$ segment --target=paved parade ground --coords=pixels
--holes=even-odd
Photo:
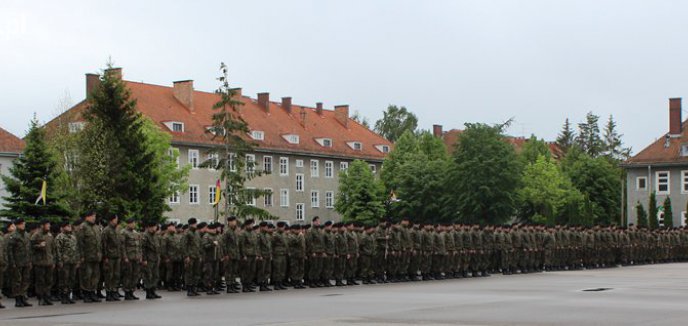
[[[207,296],[188,298],[179,293],[160,292],[165,298],[155,301],[148,301],[88,304],[80,303],[69,306],[36,307],[19,309],[10,306],[11,300],[3,299],[8,308],[0,311],[0,325],[194,325],[409,325],[687,325],[688,319],[688,264],[666,264],[587,271],[557,272],[508,276],[497,275],[487,278],[420,282],[321,289],[291,290],[277,292]],[[607,289],[602,291],[583,291],[600,288]]]

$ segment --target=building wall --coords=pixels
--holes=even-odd
[[[256,198],[256,206],[267,210],[281,220],[285,220],[293,222],[297,221],[297,204],[304,204],[304,221],[309,221],[314,216],[319,216],[324,220],[338,221],[342,217],[331,207],[326,207],[326,192],[333,192],[333,205],[338,191],[338,175],[341,169],[341,162],[352,163],[348,160],[293,154],[269,153],[256,152],[255,157],[257,170],[263,170],[264,156],[272,157],[272,173],[254,178],[246,183],[246,187],[253,187],[257,189],[272,189],[272,206],[266,207],[264,197]],[[184,222],[191,217],[206,221],[214,219],[214,208],[210,201],[210,187],[214,187],[220,175],[219,171],[206,168],[191,169],[189,176],[189,186],[199,186],[199,204],[190,204],[190,195],[189,191],[179,195],[179,203],[169,203],[172,210],[166,214],[169,220]],[[180,156],[179,161],[181,165],[189,164],[189,150],[199,150],[199,164],[208,159],[207,148],[193,147],[174,143],[173,147],[179,149]],[[288,159],[288,175],[280,175],[280,161],[283,157]],[[296,174],[303,175],[304,181],[303,191],[296,191]],[[280,198],[280,189],[288,189],[288,205],[282,205]],[[311,191],[318,191],[319,207],[313,207],[311,200]],[[318,161],[318,176],[312,176],[310,166],[311,160]],[[325,177],[326,162],[333,162],[332,177]],[[381,162],[368,162],[375,165],[376,174],[380,174]],[[303,160],[303,167],[297,167],[297,160]]]
[[[0,175],[9,176],[9,170],[13,163],[13,160],[18,156],[10,156],[0,155]],[[5,202],[3,198],[9,195],[5,188],[5,184],[0,177],[0,209],[4,208],[4,204]]]
[[[648,210],[649,197],[652,191],[656,191],[657,207],[662,206],[664,201],[668,195],[671,199],[673,215],[673,226],[685,225],[685,218],[686,206],[688,202],[688,171],[688,165],[680,167],[657,167],[627,168],[627,193],[628,223],[637,224],[637,215],[636,206],[638,201],[643,204],[646,211]],[[665,193],[658,191],[657,184],[657,172],[669,172],[669,191]],[[638,189],[638,177],[646,179],[646,185],[645,189]],[[681,176],[685,173],[685,177]]]

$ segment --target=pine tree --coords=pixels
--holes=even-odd
[[[577,145],[587,154],[594,158],[598,157],[601,153],[603,149],[603,143],[600,135],[600,131],[598,123],[600,117],[590,112],[586,116],[586,121],[578,124],[579,131],[576,140]]]
[[[616,127],[616,123],[614,120],[612,115],[610,115],[604,130],[603,143],[603,154],[609,158],[616,161],[621,161],[625,160],[629,158],[631,149],[623,147],[623,143],[621,139],[622,135],[618,134]]]
[[[247,154],[253,152],[256,145],[246,140],[244,136],[250,132],[248,124],[241,116],[240,108],[243,104],[238,98],[237,91],[229,87],[228,67],[222,62],[220,68],[221,76],[216,79],[221,83],[216,93],[221,99],[213,105],[214,112],[212,118],[213,126],[208,132],[212,134],[213,140],[219,140],[220,144],[208,152],[216,157],[201,164],[204,167],[211,166],[221,171],[221,179],[224,185],[222,192],[224,196],[224,212],[225,216],[235,215],[239,217],[247,217],[251,216],[261,219],[271,219],[275,218],[268,211],[249,204],[252,201],[259,197],[270,194],[268,190],[256,189],[250,189],[244,186],[246,182],[265,173],[257,168],[256,162],[247,160]]]
[[[647,213],[644,208],[644,207],[640,201],[638,201],[636,205],[637,219],[637,227],[642,228],[647,228],[648,226],[648,218]]]
[[[673,228],[673,213],[671,201],[670,197],[666,197],[666,198],[663,204],[664,212],[664,227],[667,228]]]
[[[658,227],[658,221],[657,219],[658,211],[655,192],[652,192],[649,199],[648,218],[648,227],[651,229],[657,229]]]
[[[10,169],[10,176],[2,176],[2,179],[10,196],[4,198],[6,202],[6,209],[2,211],[3,215],[14,218],[22,218],[32,221],[47,219],[56,222],[69,217],[71,213],[64,201],[64,194],[59,191],[57,185],[59,179],[64,177],[57,165],[55,154],[49,148],[46,142],[45,129],[40,126],[35,116],[30,123],[28,134],[25,138],[26,146],[22,155],[14,161],[14,165]],[[38,200],[44,180],[47,185],[47,195],[44,203]]]
[[[575,144],[576,135],[574,130],[572,129],[568,117],[563,126],[562,130],[559,134],[556,141],[557,144],[562,151],[565,156],[569,151]]]

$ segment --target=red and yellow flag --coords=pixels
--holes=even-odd
[[[215,195],[215,199],[213,205],[218,205],[221,199],[221,181],[219,178],[216,183]]]

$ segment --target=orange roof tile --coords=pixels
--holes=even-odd
[[[0,128],[0,153],[20,153],[24,150],[25,145],[24,141],[4,129]]]
[[[684,121],[682,124],[682,131],[680,135],[673,135],[667,139],[668,133],[656,140],[640,152],[623,163],[624,166],[631,166],[635,165],[644,166],[654,164],[688,164],[688,156],[681,156],[681,149],[682,145],[688,145],[688,121]]]
[[[460,135],[465,131],[458,129],[453,129],[443,133],[443,140],[450,154],[454,151],[455,147],[459,140]],[[504,138],[506,142],[510,143],[518,154],[529,139],[522,137],[517,137],[505,136]],[[559,159],[563,156],[560,147],[556,143],[552,142],[547,142],[548,146],[553,158]]]

